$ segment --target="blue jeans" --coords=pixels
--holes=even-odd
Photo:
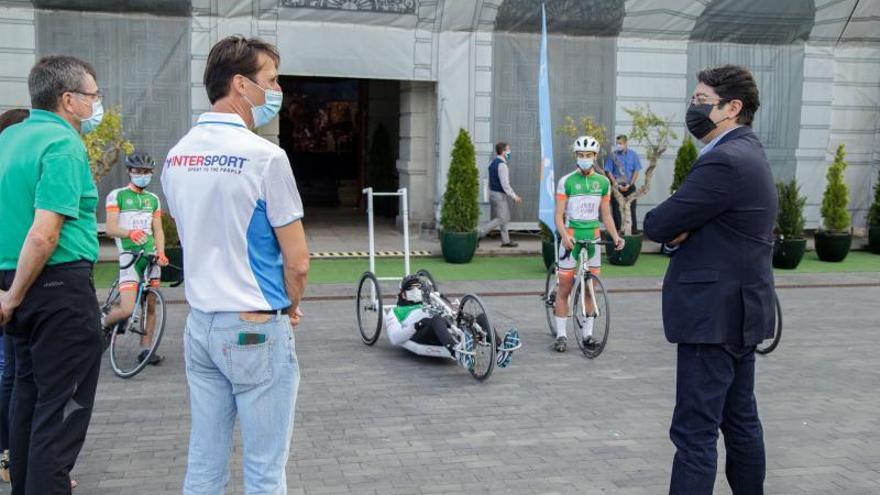
[[[292,328],[286,315],[265,316],[268,321],[261,323],[243,321],[238,313],[205,313],[192,309],[188,317],[185,332],[185,359],[191,406],[191,429],[187,467],[183,495],[222,495],[229,480],[228,463],[233,444],[233,427],[238,414],[242,434],[244,481],[245,493],[249,495],[283,495],[287,493],[285,468],[288,458],[294,423],[294,411],[300,377]],[[253,333],[265,335],[265,342],[240,345],[240,333]]]

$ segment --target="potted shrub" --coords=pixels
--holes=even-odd
[[[446,190],[444,195],[440,221],[441,225],[440,237],[442,254],[447,263],[469,263],[476,250],[478,237],[477,228],[479,214],[478,199],[478,191],[479,187],[474,146],[467,131],[460,129],[451,153],[452,159],[448,173]]]
[[[774,247],[773,264],[774,268],[793,269],[797,267],[804,255],[806,248],[806,239],[803,235],[804,221],[803,212],[807,197],[800,195],[800,189],[795,179],[787,183],[781,182],[776,183],[779,205],[777,219],[777,236]]]
[[[134,152],[134,144],[126,139],[123,132],[121,111],[117,108],[111,108],[106,111],[100,123],[94,131],[84,136],[83,140],[89,157],[92,176],[95,184],[99,184],[102,178],[119,162],[121,158]]]
[[[556,262],[557,249],[552,231],[542,222],[539,222],[540,232],[540,236],[542,244],[542,256],[545,268],[549,269],[552,264]]]
[[[698,151],[693,141],[690,136],[686,136],[682,144],[677,153],[674,165],[674,174],[672,183],[670,187],[670,194],[674,193],[679,187],[691,170],[698,157]]]
[[[850,230],[850,217],[847,207],[849,202],[848,189],[844,179],[844,171],[846,167],[844,145],[840,144],[837,149],[833,163],[828,169],[826,176],[827,183],[823,196],[820,213],[823,221],[824,228],[815,233],[815,244],[816,252],[820,260],[830,262],[839,262],[846,258],[851,246],[852,236]]]
[[[874,197],[873,202],[869,210],[867,219],[869,243],[868,247],[871,252],[880,254],[880,173],[878,173],[878,179],[874,187]]]
[[[162,220],[163,230],[165,237],[165,253],[169,260],[169,266],[163,267],[161,271],[161,281],[166,282],[178,282],[183,279],[183,251],[181,246],[175,221],[171,217],[168,213],[162,212]]]

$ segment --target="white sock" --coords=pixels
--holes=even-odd
[[[568,317],[560,317],[556,316],[556,332],[557,338],[562,337],[566,337],[566,329]]]
[[[587,317],[585,323],[583,330],[583,339],[592,336],[593,328],[594,323],[595,319],[594,317]]]

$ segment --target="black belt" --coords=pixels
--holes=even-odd
[[[250,313],[273,315],[277,314],[288,315],[289,313],[289,307],[277,310],[263,310],[251,311]]]

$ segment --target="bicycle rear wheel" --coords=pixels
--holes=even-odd
[[[381,332],[383,320],[382,307],[382,298],[378,282],[375,276],[372,272],[365,272],[361,277],[358,287],[356,302],[357,320],[360,334],[365,345],[373,345],[378,339]]]
[[[775,318],[773,335],[769,338],[761,342],[756,348],[756,352],[759,354],[766,355],[773,351],[778,345],[781,339],[782,328],[783,326],[783,321],[780,301],[779,300],[778,295],[774,294],[775,308]]]
[[[491,374],[496,363],[496,335],[484,305],[479,297],[473,294],[466,294],[461,301],[456,319],[456,324],[461,330],[470,334],[473,339],[473,364],[469,370],[472,376],[480,381],[486,380]]]
[[[548,269],[545,282],[545,290],[542,296],[543,303],[545,308],[547,323],[551,337],[556,337],[555,310],[556,297],[558,292],[557,266],[554,262]]]
[[[115,374],[122,378],[130,378],[136,375],[148,365],[151,357],[155,354],[164,333],[166,315],[164,298],[159,290],[155,288],[147,288],[136,303],[132,316],[118,325],[112,333],[110,343],[110,358],[111,366]],[[146,345],[143,341],[149,335],[153,336]]]
[[[574,321],[575,338],[582,353],[589,358],[596,358],[604,351],[610,331],[610,305],[603,285],[600,279],[594,275],[588,275],[583,279],[583,283],[578,286],[575,293],[572,317]],[[588,305],[584,310],[584,300],[581,296],[581,291],[588,291],[587,285],[593,282],[595,298],[592,305]],[[585,329],[590,323],[592,319],[592,335],[594,343],[586,346],[583,339]]]

